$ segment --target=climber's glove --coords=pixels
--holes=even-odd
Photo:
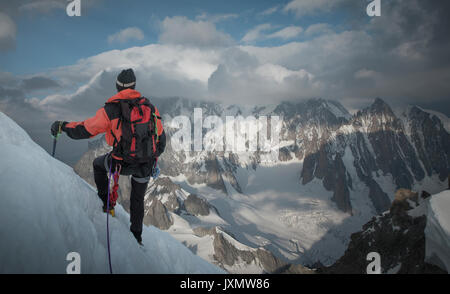
[[[64,130],[64,126],[69,122],[61,121],[56,121],[52,124],[51,129],[51,133],[53,137],[56,137]]]

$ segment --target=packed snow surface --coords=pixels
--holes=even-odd
[[[427,221],[427,225],[425,229],[426,243],[426,261],[436,265],[450,272],[450,190],[448,190],[432,196],[428,206]]]
[[[70,252],[79,252],[81,259],[81,273],[109,273],[106,237],[106,216],[101,209],[101,203],[94,189],[73,172],[72,168],[53,158],[44,150],[30,139],[26,132],[4,114],[0,112],[0,149],[2,153],[0,160],[0,273],[66,273],[66,269],[70,262],[65,259]],[[221,269],[192,254],[190,250],[168,234],[153,227],[144,227],[143,237],[144,249],[139,246],[129,230],[129,214],[118,204],[116,210],[116,217],[109,219],[112,265],[113,273],[224,273]]]

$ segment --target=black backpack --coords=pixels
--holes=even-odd
[[[134,164],[145,163],[152,162],[156,157],[156,145],[159,139],[158,135],[157,122],[161,117],[157,116],[155,112],[155,107],[150,103],[148,99],[144,97],[133,99],[118,99],[106,104],[115,104],[119,106],[120,113],[119,120],[117,124],[117,129],[121,128],[122,134],[118,140],[111,129],[114,140],[112,155],[121,158],[125,163]]]

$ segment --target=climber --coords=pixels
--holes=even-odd
[[[156,178],[159,173],[157,162],[158,157],[165,151],[166,137],[158,109],[154,106],[135,89],[136,83],[136,78],[132,69],[125,69],[119,74],[116,81],[117,94],[108,99],[104,106],[97,111],[96,115],[81,122],[55,121],[50,128],[53,136],[57,136],[59,131],[64,131],[71,139],[88,139],[102,133],[106,133],[105,137],[107,144],[113,147],[111,152],[96,158],[93,162],[94,177],[99,196],[103,203],[103,212],[111,213],[106,211],[108,196],[108,172],[118,170],[121,175],[132,175],[131,182],[130,209],[130,230],[138,242],[142,245],[142,229],[144,213],[144,197],[150,177]]]

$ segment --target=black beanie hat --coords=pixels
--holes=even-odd
[[[132,69],[130,68],[131,69],[122,70],[120,74],[119,74],[117,78],[116,85],[118,90],[121,89],[132,88],[134,89],[136,82],[136,78]]]

